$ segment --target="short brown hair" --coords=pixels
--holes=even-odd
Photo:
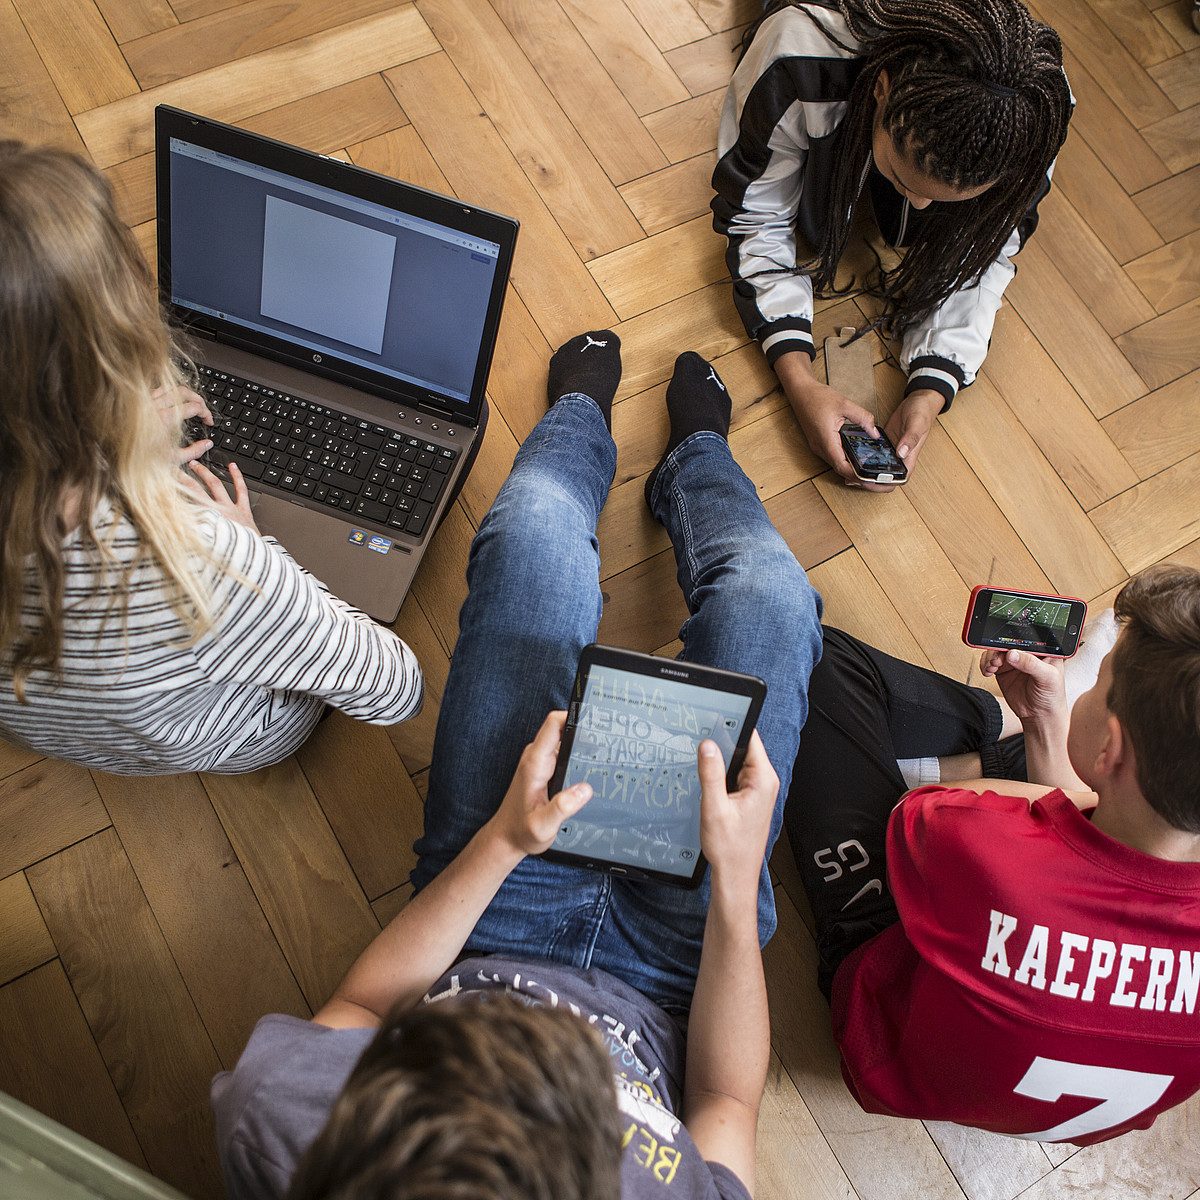
[[[1107,699],[1108,708],[1120,720],[1133,745],[1137,766],[1137,782],[1147,802],[1173,827],[1191,833],[1200,833],[1200,570],[1170,563],[1150,568],[1131,579],[1118,595],[1113,609],[1121,628],[1112,659],[1113,680]]]
[[[299,1165],[287,1200],[617,1200],[620,1193],[621,1126],[611,1063],[598,1035],[580,1018],[564,1010],[529,1006],[502,994],[486,995],[422,1006],[390,1016],[358,1061],[323,1130]]]

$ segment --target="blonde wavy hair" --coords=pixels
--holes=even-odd
[[[33,670],[61,671],[64,616],[64,542],[78,513],[79,537],[92,558],[112,616],[124,619],[130,575],[149,558],[161,567],[172,606],[192,638],[209,623],[207,572],[197,571],[197,556],[209,559],[175,455],[181,433],[180,387],[185,384],[185,361],[161,316],[153,276],[129,228],[118,217],[108,180],[84,158],[59,150],[0,140],[0,492],[0,661],[9,663],[17,699],[25,703],[25,681]],[[112,548],[119,522],[98,519],[103,500],[132,523],[141,543],[133,563],[120,564]]]

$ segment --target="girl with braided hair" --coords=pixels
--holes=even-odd
[[[1054,159],[1065,138],[1073,102],[1063,70],[1059,37],[1013,0],[773,0],[747,32],[722,113],[714,177],[714,227],[729,238],[727,256],[739,315],[774,367],[811,448],[850,482],[856,478],[839,445],[839,428],[850,421],[875,432],[873,415],[814,377],[813,298],[847,293],[834,282],[859,209],[871,212],[883,238],[905,252],[895,269],[878,268],[857,286],[882,303],[875,324],[899,344],[899,361],[909,378],[904,399],[885,428],[911,470],[936,417],[981,368],[1004,289],[1016,271],[1010,260],[1037,225],[1036,205],[1047,192]]]

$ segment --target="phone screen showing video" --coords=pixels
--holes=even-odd
[[[889,442],[883,438],[871,438],[867,432],[854,426],[845,426],[842,430],[842,437],[849,453],[861,473],[871,475],[882,473],[893,474],[904,474],[907,468]]]
[[[593,665],[579,705],[563,787],[585,780],[593,786],[593,797],[583,809],[560,828],[553,848],[576,855],[689,878],[695,869],[700,851],[700,788],[696,751],[702,739],[712,738],[722,750],[727,770],[750,708],[751,698],[669,679],[654,678],[620,669]]]
[[[1073,605],[1071,601],[1063,599],[1030,597],[1019,594],[996,591],[991,594],[982,633],[983,641],[995,647],[1027,650],[1035,654],[1060,654],[1069,642],[1074,642],[1077,628],[1068,637],[1068,624]]]

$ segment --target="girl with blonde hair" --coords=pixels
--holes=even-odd
[[[180,450],[186,418],[212,423],[202,399],[186,387],[185,360],[161,317],[152,276],[129,229],[119,220],[107,180],[89,163],[64,151],[0,141],[0,550],[0,735],[40,753],[117,773],[156,774],[196,770],[241,772],[277,761],[296,749],[330,705],[358,718],[385,725],[416,715],[423,699],[423,678],[411,650],[393,634],[334,597],[253,523],[245,482],[232,466],[234,497],[197,459],[211,444],[203,439]]]

